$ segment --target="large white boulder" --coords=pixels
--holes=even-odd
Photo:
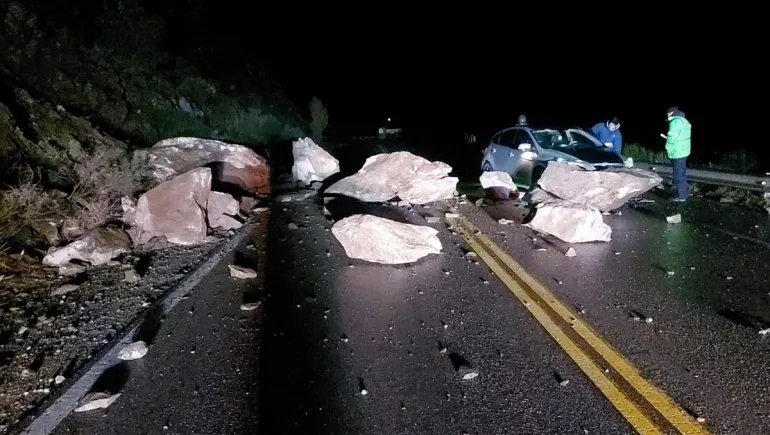
[[[365,202],[384,202],[396,197],[413,204],[423,204],[451,198],[457,194],[456,187],[459,178],[447,176],[452,171],[452,167],[442,162],[433,162],[405,151],[391,153],[379,154],[368,158],[362,168],[355,174],[338,181],[326,190],[325,194],[338,194],[352,197]]]
[[[89,232],[80,239],[60,248],[54,248],[43,258],[43,265],[54,267],[60,267],[69,265],[72,260],[78,260],[87,262],[94,266],[103,265],[122,254],[130,252],[130,241],[128,235],[123,230],[107,228],[97,228]]]
[[[411,263],[431,254],[439,254],[443,247],[437,236],[438,231],[430,227],[401,223],[375,216],[358,214],[343,219],[335,223],[331,230],[333,234],[342,245],[348,257],[384,264],[396,264]]]
[[[655,173],[637,168],[613,168],[590,171],[565,163],[551,162],[541,176],[538,183],[542,189],[559,198],[576,202],[597,208],[601,211],[609,211],[619,208],[629,200],[654,188],[662,182],[662,178]]]
[[[321,147],[316,144],[309,138],[305,138],[294,141],[292,150],[294,161],[292,168],[292,173],[294,181],[308,185],[315,181],[322,181],[340,171],[339,161]]]
[[[609,242],[611,238],[611,227],[603,222],[602,214],[595,208],[569,201],[561,200],[549,200],[538,205],[533,219],[529,222],[529,226],[544,233],[549,234],[569,243],[599,242]]]

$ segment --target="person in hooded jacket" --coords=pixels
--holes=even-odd
[[[681,202],[686,201],[689,195],[689,188],[687,178],[687,159],[690,155],[691,151],[691,123],[686,119],[685,114],[675,106],[667,109],[668,130],[667,134],[661,134],[662,137],[666,139],[665,147],[668,157],[672,164],[674,184],[676,188],[676,196],[673,201]]]
[[[591,129],[591,134],[605,146],[620,154],[622,150],[622,135],[620,131],[620,125],[619,118],[615,116],[604,122],[600,122],[594,125]]]

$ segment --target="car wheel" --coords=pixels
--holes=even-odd
[[[491,165],[488,161],[486,161],[483,163],[482,170],[484,172],[492,172],[493,170],[492,166]]]

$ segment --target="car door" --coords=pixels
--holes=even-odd
[[[485,167],[485,163],[482,163],[482,170],[501,171],[508,172],[511,147],[516,137],[517,129],[507,129],[495,135],[485,152],[484,161],[490,163],[489,167]]]
[[[534,166],[536,162],[534,159],[537,155],[537,150],[535,142],[528,130],[524,129],[520,129],[511,148],[510,158],[513,160],[512,165],[513,166],[511,174],[513,179],[516,184],[526,186],[530,185]],[[527,143],[530,147],[530,151],[524,151],[518,148]]]

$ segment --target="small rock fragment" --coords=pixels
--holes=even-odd
[[[61,375],[57,375],[54,380],[55,384],[58,385],[62,384],[66,379],[65,377]]]
[[[435,216],[426,216],[425,218],[427,223],[434,224],[438,223],[440,222],[440,218]]]
[[[68,263],[59,267],[58,273],[62,276],[72,276],[77,275],[86,271],[86,267],[81,265],[77,265],[72,263]]]
[[[293,222],[288,224],[288,228],[291,230],[297,230],[298,228],[298,226],[294,223]]]
[[[567,386],[570,382],[570,380],[569,379],[565,379],[560,382],[561,387],[562,386]]]
[[[502,225],[507,225],[515,223],[516,222],[508,219],[502,218],[498,220],[498,223]]]
[[[143,341],[137,341],[123,348],[118,354],[118,358],[124,361],[134,360],[143,358],[147,354],[148,350],[146,343]]]
[[[575,249],[571,247],[565,252],[565,256],[568,257],[574,257],[577,255]]]
[[[455,213],[446,213],[445,216],[445,218],[450,219],[457,219],[460,217],[459,214]]]
[[[767,328],[759,330],[759,334],[762,335],[766,335],[770,333],[770,328]]]
[[[677,214],[675,215],[669,216],[666,218],[668,223],[674,224],[681,223],[682,221],[681,214]]]
[[[129,283],[134,283],[140,280],[141,279],[139,275],[136,270],[133,269],[125,271],[124,276],[124,280]]]
[[[233,265],[229,265],[230,275],[231,277],[239,279],[252,279],[257,277],[257,273],[252,269],[242,267]]]
[[[78,289],[79,285],[67,284],[60,287],[51,294],[54,296],[60,296],[65,295],[74,291]]]
[[[461,367],[458,371],[462,377],[463,380],[470,380],[475,378],[479,375],[478,371],[469,367]]]
[[[261,301],[257,301],[259,302],[250,303],[246,303],[241,305],[240,308],[242,311],[251,311],[255,310],[261,306]]]
[[[118,399],[121,395],[121,393],[110,395],[105,393],[98,392],[87,395],[83,401],[83,405],[75,409],[75,412],[85,412],[108,407]]]

